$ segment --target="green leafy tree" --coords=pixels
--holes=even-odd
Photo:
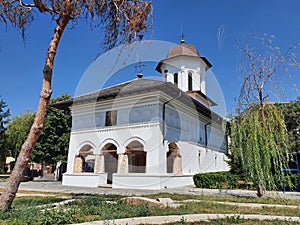
[[[286,128],[287,126],[288,136],[288,140],[290,151],[291,152],[296,153],[300,153],[300,97],[297,97],[299,98],[295,101],[290,102],[285,104],[279,104],[282,109],[285,120]]]
[[[46,112],[52,92],[51,86],[52,80],[54,62],[58,47],[63,34],[69,25],[73,29],[81,18],[85,18],[95,22],[104,32],[104,43],[107,48],[111,48],[121,43],[129,43],[149,28],[148,20],[151,12],[151,3],[141,0],[102,0],[98,1],[92,0],[56,0],[52,1],[44,0],[30,0],[26,1],[4,0],[0,0],[0,21],[6,24],[10,23],[22,31],[23,35],[27,26],[32,23],[35,16],[42,14],[47,14],[55,23],[54,31],[46,53],[45,61],[42,73],[43,73],[42,87],[40,94],[40,100],[33,124],[26,140],[22,146],[14,168],[7,183],[7,185],[0,198],[0,210],[8,210],[11,206],[13,200],[16,194],[22,178],[22,174],[27,165],[29,159],[36,143],[43,129],[44,120]],[[49,27],[48,23],[45,28]]]
[[[52,107],[48,107],[45,118],[44,129],[33,151],[32,157],[32,161],[37,162],[41,162],[41,163],[45,162],[46,164],[55,163],[60,160],[67,160],[67,155],[69,143],[71,129],[71,125],[72,119],[70,110],[63,111]],[[63,94],[62,96],[50,100],[50,104],[56,103],[56,102],[64,100],[71,98],[71,95]]]
[[[281,188],[284,181],[281,175],[281,168],[287,168],[287,155],[288,151],[287,144],[288,139],[283,115],[281,109],[272,104],[265,104],[264,109],[263,118],[261,109],[259,105],[253,107],[235,117],[232,121],[231,130],[232,141],[231,148],[233,155],[231,164],[235,164],[233,172],[238,173],[241,177],[247,181],[253,181],[257,184],[261,184],[266,189],[275,190]]]
[[[47,110],[44,123],[44,129],[34,149],[30,160],[33,162],[45,162],[46,164],[58,162],[56,161],[60,160],[65,160],[67,157],[68,145],[70,136],[71,126],[71,114],[69,110],[64,111],[49,107]],[[20,148],[26,139],[29,132],[34,119],[34,113],[29,113],[31,112],[27,111],[26,112],[15,117],[8,123],[6,133],[5,131],[6,137],[5,144],[6,148],[11,151],[11,155],[15,158],[18,156]],[[64,94],[60,97],[56,98],[50,100],[50,104],[60,101],[68,99],[72,96]]]
[[[288,167],[289,154],[288,149],[288,137],[284,118],[282,110],[273,104],[269,104],[268,100],[271,94],[276,90],[282,90],[278,81],[284,72],[290,78],[289,69],[299,67],[299,63],[295,55],[292,51],[294,46],[290,47],[287,51],[282,52],[279,47],[273,46],[274,40],[274,36],[265,36],[253,38],[253,43],[247,43],[245,47],[237,46],[241,54],[240,60],[239,73],[243,79],[243,84],[238,101],[237,114],[231,121],[231,145],[230,154],[231,164],[239,165],[240,168],[233,167],[244,179],[253,181],[265,189],[280,189],[283,181],[281,169]]]
[[[0,97],[0,170],[4,170],[6,154],[7,149],[5,145],[6,137],[5,132],[7,123],[9,122],[10,112],[5,101]]]
[[[26,112],[17,116],[13,117],[11,121],[8,123],[6,133],[6,144],[7,148],[11,151],[11,156],[15,158],[18,156],[20,148],[26,139],[29,132],[34,119],[34,113],[29,113],[31,112],[27,111]]]

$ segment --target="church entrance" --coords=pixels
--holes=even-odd
[[[117,148],[114,144],[108,143],[110,144],[106,144],[102,150],[102,151],[104,155],[104,163],[105,171],[107,174],[107,184],[112,184],[113,180],[112,181],[113,173],[117,172],[118,161]]]

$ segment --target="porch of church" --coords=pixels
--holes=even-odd
[[[170,187],[182,186],[182,184],[192,184],[192,175],[182,175],[182,158],[177,144],[173,142],[169,144],[158,146],[154,149],[149,147],[143,140],[136,139],[125,144],[123,148],[113,140],[109,140],[104,142],[99,152],[92,144],[87,143],[82,146],[74,157],[73,171],[65,173],[63,177],[63,185],[76,186],[96,187],[103,186],[111,186],[114,188],[153,189],[160,189]]]

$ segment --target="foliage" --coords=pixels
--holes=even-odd
[[[44,123],[44,129],[36,145],[32,155],[31,160],[35,162],[40,162],[53,163],[59,160],[66,160],[69,140],[71,128],[71,114],[69,110],[63,111],[56,109],[50,106],[47,110]],[[34,119],[34,114],[27,111],[25,113],[17,116],[12,119],[9,123],[7,127],[6,134],[6,145],[9,150],[11,150],[11,155],[16,158],[22,145],[26,139]],[[64,93],[62,96],[55,98],[50,101],[50,104],[60,101],[65,100],[70,98],[70,96]]]
[[[55,211],[51,210],[49,214],[47,209],[43,215],[43,208],[37,208],[48,204],[48,205],[53,203],[62,201],[63,200],[58,198],[52,197],[22,197],[18,198],[14,201],[12,210],[9,212],[0,212],[0,224],[17,224],[15,225],[22,224],[46,224],[45,222],[51,220],[53,221],[60,216],[58,215],[53,215]],[[57,221],[62,221],[61,219],[57,219]],[[67,216],[63,214],[63,217],[67,217]],[[60,223],[53,223],[56,224],[62,224]],[[65,223],[69,223],[66,220]],[[72,222],[72,220],[69,221]]]
[[[291,156],[300,151],[300,135],[298,134],[300,129],[300,97],[298,100],[287,103],[278,103],[274,104],[274,107],[278,107],[278,110],[282,110],[282,113],[284,117],[284,121],[287,131],[287,141],[285,145],[286,153],[290,153],[290,157]],[[229,159],[228,162],[231,168],[232,173],[240,175],[244,179],[251,179],[245,175],[244,167],[242,165],[242,160],[241,155],[233,154],[229,151],[227,155]],[[274,176],[274,179],[278,188],[284,186],[291,190],[294,190],[299,188],[298,186],[297,175],[293,174],[289,174],[285,173],[285,178],[289,177],[291,184],[285,183],[290,181],[283,181],[284,177],[279,174],[276,175],[276,179]],[[295,161],[294,163],[295,158],[289,157],[289,163],[285,162],[285,168],[296,168]],[[235,121],[239,120],[235,117]]]
[[[139,0],[131,1],[127,0],[123,1],[107,0],[98,1],[92,0],[84,1],[76,0],[71,2],[66,0],[58,1],[36,0],[21,1],[5,0],[0,0],[0,21],[6,24],[9,22],[17,28],[22,30],[23,39],[27,26],[29,25],[34,21],[34,17],[39,14],[47,14],[51,16],[53,21],[60,22],[58,21],[64,18],[72,22],[72,27],[76,26],[80,19],[85,18],[94,22],[94,27],[99,28],[104,32],[104,45],[109,49],[114,47],[122,43],[128,43],[135,39],[149,29],[148,19],[149,19],[151,7],[151,3],[149,2]]]
[[[278,183],[278,186],[281,185],[282,189],[286,191],[298,191],[300,190],[298,173],[294,173],[288,172],[289,173],[285,173],[283,179],[283,183]]]
[[[67,155],[70,136],[72,119],[70,110],[66,110],[64,111],[54,108],[50,106],[47,110],[44,125],[44,129],[33,151],[32,156],[32,161],[37,162],[41,162],[45,161],[46,164],[55,163],[60,160],[67,160]],[[64,94],[61,96],[50,100],[50,105],[59,101],[66,100],[72,97],[66,94]]]
[[[272,104],[267,104],[263,109],[259,106],[253,107],[242,114],[238,115],[232,120],[231,129],[232,142],[230,147],[233,155],[233,162],[232,163],[240,166],[238,173],[243,179],[253,181],[256,183],[261,183],[265,189],[278,190],[283,186],[278,184],[283,183],[283,178],[281,174],[281,168],[288,168],[287,134],[282,113],[280,109]],[[262,115],[262,109],[263,113],[264,117]]]
[[[34,119],[34,114],[29,112],[30,111],[26,111],[25,113],[19,115],[12,118],[7,127],[6,134],[7,137],[6,142],[7,147],[11,152],[11,156],[15,158],[16,158],[22,145],[26,139]]]
[[[300,153],[300,97],[295,101],[293,101],[288,103],[284,103],[278,104],[281,108],[283,112],[288,133],[288,140],[289,144],[290,152]]]
[[[7,105],[1,97],[0,95],[0,169],[4,170],[5,162],[7,147],[5,146],[6,136],[5,132],[6,128],[6,126],[9,121],[10,113],[8,108],[7,110]]]
[[[196,187],[203,188],[223,188],[230,189],[235,188],[239,185],[238,184],[239,177],[229,172],[214,172],[210,173],[203,173],[195,174],[193,177],[194,183]]]

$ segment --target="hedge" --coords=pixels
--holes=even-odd
[[[214,188],[218,188],[231,189],[239,187],[238,180],[239,182],[239,177],[229,172],[225,171],[226,172],[215,172],[207,173],[195,174],[193,177],[194,183],[196,187],[203,188],[209,188],[213,189]]]
[[[201,188],[208,188],[212,189],[219,188],[226,189],[241,188],[252,189],[257,187],[257,183],[248,181],[248,182],[239,179],[239,176],[228,171],[223,171],[225,172],[215,172],[196,174],[193,177],[194,183],[196,187]],[[276,183],[278,190],[283,190],[284,187],[286,191],[300,191],[300,187],[298,183],[298,174],[286,174],[285,176],[280,178],[276,179],[277,183]],[[286,181],[286,180],[288,176],[291,182],[290,186]],[[269,190],[269,187],[267,187],[267,190]]]

